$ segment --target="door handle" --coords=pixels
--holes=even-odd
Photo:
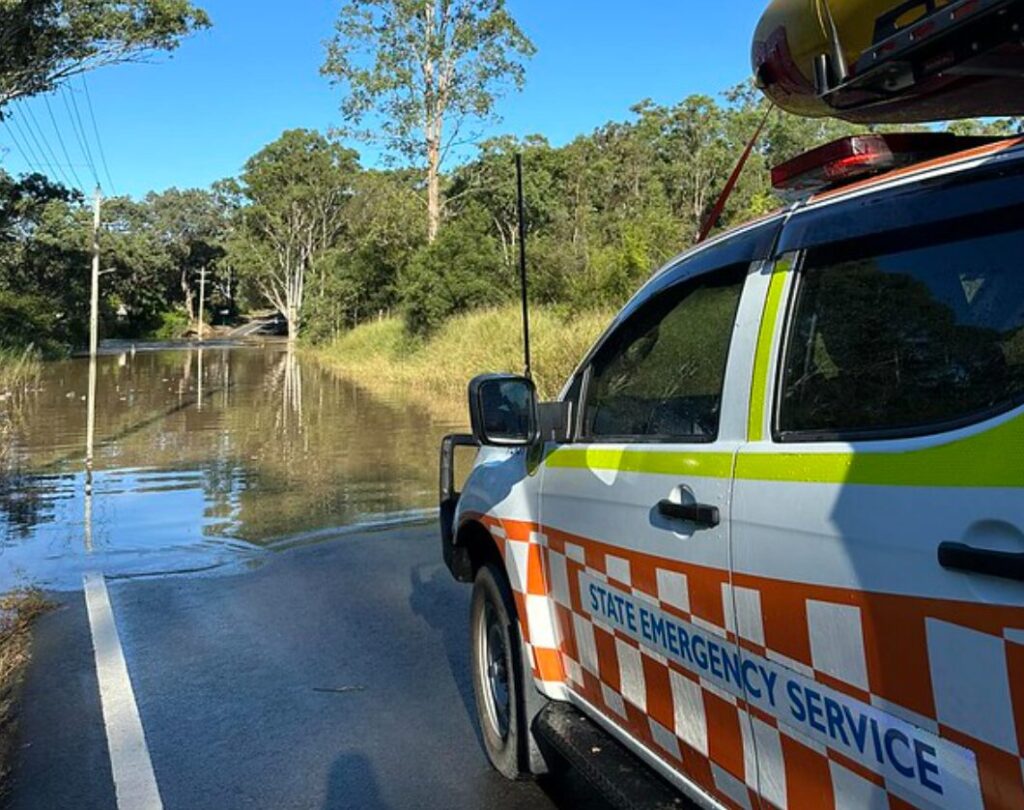
[[[938,548],[938,561],[943,568],[1024,581],[1024,553],[1007,552],[976,548],[960,542],[941,542]]]
[[[665,517],[688,521],[709,528],[718,526],[720,522],[720,513],[718,507],[711,505],[696,503],[684,504],[676,503],[667,499],[662,499],[657,505],[658,512]]]

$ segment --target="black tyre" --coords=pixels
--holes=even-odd
[[[471,649],[473,680],[478,719],[487,755],[494,768],[507,778],[516,779],[530,775],[525,756],[528,729],[525,716],[524,683],[520,636],[512,593],[505,572],[494,563],[481,566],[475,577],[471,607]]]

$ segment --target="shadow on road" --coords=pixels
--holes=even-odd
[[[338,757],[334,762],[329,773],[326,793],[325,810],[340,810],[344,808],[359,808],[359,810],[387,810],[388,806],[382,799],[372,765],[367,757],[357,752],[347,752]]]
[[[481,747],[483,742],[476,722],[476,710],[469,659],[468,590],[462,610],[452,611],[452,578],[450,572],[441,564],[428,564],[414,567],[410,570],[411,593],[409,602],[411,611],[430,625],[441,638],[447,662],[467,715]]]

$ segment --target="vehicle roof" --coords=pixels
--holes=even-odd
[[[756,227],[806,208],[835,203],[862,194],[878,192],[902,182],[915,182],[933,174],[968,170],[997,156],[1013,159],[1024,159],[1024,136],[1016,136],[981,146],[960,151],[897,169],[859,181],[817,193],[792,204],[728,229],[674,257],[653,275],[657,277],[674,267],[681,261]]]
[[[946,168],[968,169],[980,161],[993,156],[1021,149],[1024,157],[1024,136],[1018,136],[960,151],[900,168],[872,177],[812,195],[807,201],[808,205],[817,203],[887,186],[901,179]]]

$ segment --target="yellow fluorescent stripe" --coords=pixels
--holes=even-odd
[[[547,458],[546,465],[552,468],[591,469],[660,474],[687,475],[714,478],[730,478],[732,471],[732,454],[717,452],[665,452],[642,450],[628,450],[592,446],[581,448],[570,447],[558,449]]]
[[[1024,488],[1024,415],[980,434],[955,442],[903,453],[805,453],[782,450],[770,453],[748,453],[741,450],[737,458],[736,479],[775,482],[848,484],[886,486]],[[720,478],[730,478],[732,458],[731,454],[716,452],[696,453],[591,447],[568,447],[558,449],[547,458],[547,466],[555,468],[589,469]]]
[[[1024,488],[1024,417],[1018,417],[983,433],[955,442],[903,453],[866,453],[814,454],[794,452],[777,452],[769,454],[740,453],[737,460],[737,478],[745,480],[896,486],[945,487],[991,487]]]
[[[780,260],[775,267],[770,282],[768,294],[758,336],[753,377],[751,389],[748,433],[750,441],[762,441],[764,436],[764,422],[769,373],[772,353],[772,340],[783,296],[783,292],[791,265],[790,260]]]

